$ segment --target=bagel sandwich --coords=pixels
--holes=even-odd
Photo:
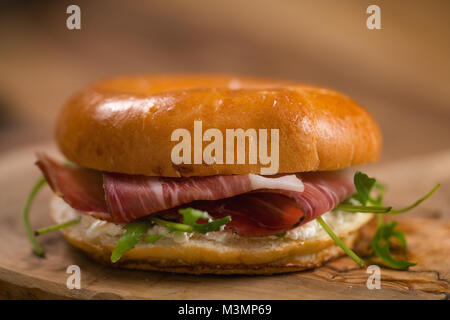
[[[344,95],[332,90],[284,81],[229,76],[194,75],[190,76],[163,76],[121,77],[97,82],[74,95],[61,110],[56,125],[56,141],[67,162],[61,161],[42,152],[37,154],[37,164],[45,177],[38,186],[48,183],[55,195],[50,202],[50,214],[56,225],[35,232],[40,235],[48,230],[60,230],[67,241],[97,261],[116,267],[196,274],[271,274],[304,270],[319,266],[331,259],[347,254],[360,265],[365,264],[351,249],[358,239],[359,230],[373,218],[373,213],[389,213],[393,208],[381,205],[381,191],[374,179],[360,172],[351,176],[346,168],[378,160],[381,150],[381,135],[375,120],[366,110]],[[30,232],[31,226],[25,225],[36,253],[42,255],[43,251]]]

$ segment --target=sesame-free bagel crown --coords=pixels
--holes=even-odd
[[[171,140],[172,131],[183,127],[193,133],[193,121],[202,121],[203,132],[210,128],[219,129],[225,135],[226,129],[279,129],[279,173],[288,173],[339,169],[378,160],[381,148],[381,136],[377,125],[368,112],[346,96],[332,90],[287,82],[252,78],[208,75],[204,76],[176,76],[122,77],[96,83],[75,95],[63,108],[57,121],[56,136],[60,149],[68,159],[84,167],[113,172],[169,177],[259,173],[264,165],[260,163],[254,164],[173,164],[171,157],[172,148],[179,142]],[[204,147],[210,142],[203,142]]]

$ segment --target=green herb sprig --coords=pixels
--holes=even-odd
[[[114,249],[112,253],[110,258],[113,263],[117,262],[122,256],[126,252],[134,248],[138,242],[142,239],[152,225],[151,221],[145,220],[141,221],[136,221],[128,223],[125,227],[126,232],[119,240]]]
[[[159,240],[171,232],[188,233],[197,233],[204,234],[221,230],[222,226],[226,225],[232,218],[229,216],[214,220],[212,218],[207,212],[190,208],[179,209],[179,212],[183,217],[183,222],[181,223],[166,220],[156,217],[150,218],[147,220],[138,221],[129,223],[125,226],[126,232],[119,240],[111,255],[111,261],[114,263],[120,260],[123,254],[135,247],[138,242],[143,239],[149,243],[154,244]],[[147,235],[144,239],[144,236],[155,223],[166,228],[164,233]],[[196,223],[200,219],[208,220],[208,222],[203,224]]]
[[[397,214],[406,212],[416,207],[431,196],[440,186],[440,184],[438,184],[431,189],[427,194],[412,204],[401,209],[394,209],[391,207],[382,206],[382,201],[384,193],[384,186],[377,182],[375,178],[370,178],[367,174],[357,171],[354,176],[354,183],[356,191],[354,195],[352,195],[351,199],[356,200],[360,205],[353,204],[349,201],[345,201],[337,206],[336,209],[351,212],[361,212],[389,214]],[[378,191],[377,198],[371,197],[371,193],[374,188]],[[367,202],[371,204],[371,206],[367,206]]]
[[[37,241],[36,236],[46,233],[54,231],[74,225],[80,222],[81,218],[74,219],[63,223],[57,224],[39,229],[33,232],[29,218],[29,214],[31,206],[36,196],[42,187],[46,185],[46,181],[45,177],[41,176],[35,183],[29,193],[26,199],[24,208],[23,210],[22,219],[25,229],[25,231],[35,254],[40,257],[44,257],[45,253],[43,249]],[[75,165],[71,162],[67,160],[65,162],[65,166],[71,167]]]
[[[230,215],[219,219],[213,220],[207,212],[191,208],[186,208],[184,209],[180,209],[179,212],[183,217],[183,223],[177,223],[160,219],[161,218],[152,218],[152,220],[159,225],[166,227],[170,232],[179,231],[179,232],[196,233],[205,234],[211,232],[220,231],[221,227],[227,224],[231,219]],[[200,224],[196,223],[200,219],[210,220],[208,223]]]
[[[396,238],[400,243],[405,251],[407,248],[407,244],[406,239],[404,235],[401,231],[394,230],[397,225],[397,221],[390,221],[381,225],[378,229],[376,233],[371,242],[371,247],[374,251],[377,256],[382,260],[384,264],[394,269],[404,270],[408,268],[417,264],[418,263],[413,262],[409,262],[403,259],[399,260],[392,257],[390,250],[391,238]]]
[[[404,270],[412,266],[416,265],[416,263],[403,260],[397,260],[391,255],[390,250],[391,238],[397,239],[406,251],[407,245],[406,238],[402,232],[394,229],[398,223],[394,221],[386,222],[383,221],[383,214],[390,215],[406,212],[416,207],[431,196],[441,185],[438,184],[424,196],[412,204],[401,209],[396,210],[391,207],[383,206],[382,202],[385,190],[384,186],[364,173],[357,171],[354,176],[355,194],[348,200],[338,205],[335,209],[350,212],[377,213],[377,224],[378,228],[375,235],[372,240],[370,246],[375,254],[379,257],[384,264],[395,269]],[[317,220],[334,241],[357,263],[361,266],[360,261],[361,259],[342,242],[323,221]],[[378,192],[375,198],[371,194],[374,189]],[[352,203],[351,199],[358,202],[359,205]]]
[[[29,215],[31,207],[34,200],[39,191],[46,185],[46,181],[44,177],[40,177],[35,183],[29,193],[27,197],[23,211],[22,218],[26,233],[35,254],[40,257],[45,257],[45,252],[38,242],[36,236],[71,226],[79,223],[81,219],[79,218],[73,219],[63,223],[53,225],[46,227],[33,231],[31,224],[29,220]]]
[[[317,221],[339,247],[356,263],[362,268],[366,266],[365,265],[361,258],[344,243],[333,231],[323,219],[323,218],[318,216]]]
[[[27,197],[23,211],[22,218],[26,233],[29,240],[33,248],[34,253],[40,257],[44,257],[45,253],[44,251],[36,239],[29,220],[29,214],[32,202],[41,188],[47,183],[44,177],[40,177],[35,183],[30,191],[29,195]]]
[[[52,225],[45,227],[39,229],[34,232],[35,236],[39,236],[40,235],[58,230],[71,226],[78,224],[81,220],[81,217],[77,217],[79,218],[75,218],[62,223]]]

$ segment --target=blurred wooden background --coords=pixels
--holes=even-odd
[[[254,1],[231,0],[221,1],[19,1],[0,1],[0,154],[21,145],[51,139],[53,124],[57,110],[73,92],[97,79],[123,73],[221,72],[284,78],[331,87],[345,92],[370,110],[381,124],[385,142],[383,160],[391,160],[450,148],[450,2],[446,0],[421,1],[403,0],[392,1],[278,0]],[[78,4],[81,8],[81,31],[69,31],[66,27],[66,9],[69,4]],[[381,8],[382,30],[367,30],[366,25],[366,8],[371,4],[378,4]]]

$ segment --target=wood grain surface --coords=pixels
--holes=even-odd
[[[363,168],[389,185],[387,200],[394,205],[404,205],[416,199],[438,182],[442,185],[436,194],[429,200],[409,213],[398,216],[399,226],[405,233],[409,243],[407,258],[419,264],[408,271],[398,271],[381,268],[381,290],[369,290],[366,286],[368,275],[365,269],[360,269],[347,257],[340,258],[312,271],[272,276],[193,276],[114,269],[94,262],[66,243],[58,232],[39,238],[48,255],[44,260],[33,255],[21,222],[21,210],[30,187],[40,173],[33,165],[35,150],[53,149],[47,145],[27,147],[4,154],[0,158],[0,208],[0,298],[41,299],[64,298],[91,299],[404,299],[445,299],[449,297],[450,263],[450,205],[448,195],[450,191],[450,150],[429,155]],[[51,194],[47,187],[37,198],[32,209],[32,225],[37,228],[51,223],[48,213],[48,201]],[[73,263],[81,268],[81,290],[69,290],[66,286],[66,268]],[[367,245],[372,226],[368,226],[364,231],[359,246],[359,251]]]

